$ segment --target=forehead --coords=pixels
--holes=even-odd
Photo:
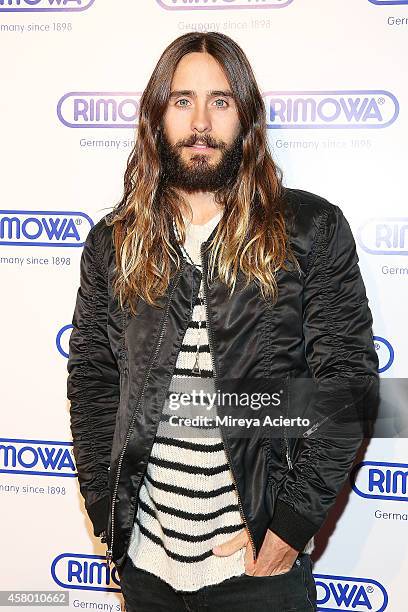
[[[171,84],[171,89],[192,89],[199,93],[206,93],[212,89],[229,89],[229,84],[226,76],[220,64],[215,60],[213,56],[205,52],[201,53],[193,52],[184,56],[179,62],[174,73]]]

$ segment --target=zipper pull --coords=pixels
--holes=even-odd
[[[112,551],[111,549],[107,549],[106,554],[106,562],[107,568],[109,568],[112,562]]]
[[[316,423],[310,428],[305,432],[303,433],[303,437],[307,437],[311,435],[313,433],[327,420],[328,420],[329,416],[326,416],[325,418],[320,421]]]
[[[303,433],[303,437],[308,437],[318,429],[319,425],[319,423],[316,423],[315,425],[310,428],[310,429]]]
[[[291,470],[293,467],[289,453],[288,449],[286,452],[286,457],[289,469]]]

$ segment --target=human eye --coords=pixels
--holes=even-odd
[[[217,105],[217,104],[215,105],[219,107],[220,108],[225,108],[229,106],[228,102],[224,99],[220,98],[214,101],[217,102],[224,102],[225,104],[225,106]]]
[[[178,102],[182,102],[186,101],[188,102],[187,98],[183,98],[178,100],[175,102],[176,107],[178,104]],[[187,105],[183,104],[181,106],[183,107]]]

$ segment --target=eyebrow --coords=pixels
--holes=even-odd
[[[235,98],[231,90],[210,90],[206,92],[208,97],[220,96],[230,98]],[[170,98],[174,98],[179,96],[184,95],[190,96],[194,98],[196,97],[196,92],[193,90],[173,90],[170,94]]]

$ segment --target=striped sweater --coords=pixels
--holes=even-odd
[[[222,557],[212,554],[212,548],[231,538],[245,527],[239,509],[237,493],[226,455],[219,428],[208,426],[179,428],[171,425],[168,419],[206,413],[203,409],[194,413],[191,406],[180,407],[174,412],[169,405],[169,394],[190,391],[196,357],[197,337],[200,327],[199,350],[199,363],[201,374],[197,387],[211,393],[215,391],[212,366],[207,334],[205,305],[202,296],[202,280],[200,291],[193,309],[192,318],[186,331],[178,357],[144,478],[140,489],[138,507],[127,552],[135,566],[158,576],[178,591],[194,591],[207,585],[212,585],[245,572],[245,547],[228,556]],[[201,271],[200,244],[207,239],[221,217],[219,213],[204,225],[186,224],[185,253]],[[304,551],[310,548],[311,541]]]

